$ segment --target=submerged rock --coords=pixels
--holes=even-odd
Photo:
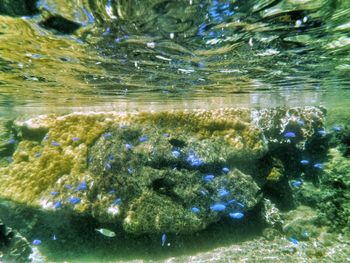
[[[0,3],[0,14],[2,14],[12,16],[21,16],[32,15],[36,12],[38,11],[35,4],[36,0],[15,0],[17,1],[9,0],[2,0]]]
[[[29,257],[31,252],[31,248],[29,242],[16,231],[10,228],[3,224],[0,219],[0,262],[30,262]]]
[[[296,146],[297,149],[301,150],[305,149],[306,142],[310,141],[313,137],[317,136],[319,130],[324,129],[325,121],[325,109],[313,107],[305,107],[303,108],[277,108],[252,111],[252,115],[253,119],[262,130],[268,141],[270,146],[277,147],[282,144],[287,143],[291,143]]]
[[[261,199],[260,188],[255,180],[266,170],[265,178],[271,169],[259,169],[260,159],[267,155],[269,148],[268,141],[274,141],[273,136],[283,141],[283,129],[278,125],[262,125],[253,118],[257,112],[249,110],[229,109],[225,110],[145,113],[124,115],[115,113],[96,113],[86,114],[76,113],[63,116],[48,115],[23,122],[15,122],[20,140],[12,157],[13,161],[0,169],[0,197],[52,211],[65,210],[94,217],[100,222],[122,224],[125,231],[137,234],[144,233],[188,233],[201,230],[224,217],[229,218],[230,213],[239,213],[241,220],[245,220],[244,214],[254,209]],[[309,108],[304,110],[296,108],[295,112],[305,117],[305,142],[313,134],[312,130],[321,121],[322,116],[318,109]],[[277,122],[276,112],[271,110],[271,119]],[[268,115],[267,111],[260,111],[260,115],[267,120]],[[210,209],[218,204],[221,209]],[[284,114],[293,112],[280,110]],[[247,169],[252,165],[255,169]]]

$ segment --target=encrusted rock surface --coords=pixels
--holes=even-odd
[[[246,109],[228,109],[127,114],[109,113],[75,113],[63,116],[47,115],[16,123],[17,136],[16,149],[12,157],[13,161],[0,167],[0,187],[1,197],[35,207],[40,207],[53,211],[61,209],[84,215],[90,215],[105,223],[121,223],[126,231],[137,234],[146,233],[188,233],[201,230],[224,217],[230,217],[230,213],[241,213],[244,218],[245,213],[253,210],[260,200],[260,187],[275,167],[281,167],[280,172],[283,173],[283,164],[277,165],[275,161],[260,162],[268,153],[271,142],[276,142],[290,144],[308,141],[321,126],[323,119],[322,111],[317,108],[295,109],[285,109],[281,109],[254,111]],[[294,131],[298,136],[296,141],[285,139],[285,131]],[[277,123],[278,119],[283,119],[281,123]]]

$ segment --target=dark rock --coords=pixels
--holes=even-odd
[[[36,7],[36,0],[15,0],[17,1],[9,0],[3,0],[1,1],[0,2],[0,14],[2,14],[12,16],[29,16],[34,14],[38,11]]]
[[[23,237],[16,231],[4,225],[0,219],[0,261],[5,262],[30,262],[29,258],[30,252],[31,254],[31,249],[30,245],[27,240]]]
[[[78,23],[67,19],[59,15],[55,15],[49,17],[40,23],[40,25],[48,29],[52,29],[60,33],[65,34],[70,34],[74,33],[77,29],[79,29],[81,25]]]

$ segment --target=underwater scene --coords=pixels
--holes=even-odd
[[[93,262],[175,263],[191,262],[350,262],[350,0],[64,0],[0,0],[0,263]]]

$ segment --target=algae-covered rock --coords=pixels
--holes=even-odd
[[[252,117],[257,124],[263,131],[263,132],[270,144],[270,146],[277,147],[281,144],[286,143],[293,143],[299,150],[304,150],[306,142],[312,139],[320,130],[324,129],[325,119],[325,110],[321,108],[311,107],[306,107],[302,108],[278,108],[257,110],[252,112]]]
[[[287,237],[292,237],[298,240],[307,240],[312,237],[318,237],[320,231],[316,224],[317,220],[317,211],[307,206],[300,206],[296,209],[289,212],[284,215],[284,219],[285,223],[283,227],[283,231]]]
[[[275,134],[278,141],[282,138],[280,126],[266,123],[268,112],[264,111],[259,112],[260,122],[256,122],[256,111],[233,109],[185,111],[128,114],[106,113],[77,113],[61,116],[52,115],[42,116],[30,120],[14,122],[18,140],[11,162],[0,168],[0,197],[31,206],[44,208],[53,211],[62,209],[75,213],[91,216],[104,223],[121,224],[126,231],[133,233],[188,233],[201,230],[225,217],[235,220],[243,219],[246,213],[255,208],[261,197],[260,189],[255,181],[258,177],[266,178],[271,170],[270,164],[261,164],[268,153],[269,147],[267,137],[271,143]],[[318,109],[270,111],[271,119],[276,120],[277,112],[296,112],[301,116],[310,116],[315,112],[320,114],[309,119],[305,118],[305,127],[300,129],[306,134],[302,141],[307,141],[310,135],[323,117]],[[276,161],[271,164],[283,176],[283,165]]]
[[[349,222],[350,216],[350,194],[348,190],[350,189],[350,161],[348,157],[344,157],[338,149],[334,148],[329,150],[329,161],[325,163],[325,168],[321,178],[320,179],[320,184],[319,199],[317,205],[319,212],[320,219],[329,225],[332,230],[336,230],[345,233],[350,234],[350,226]]]
[[[125,230],[135,233],[160,232],[191,232],[203,229],[208,225],[219,220],[222,216],[234,211],[243,211],[251,209],[257,203],[256,194],[259,189],[250,176],[245,175],[237,170],[231,169],[232,160],[246,158],[256,158],[266,152],[266,146],[262,140],[259,130],[240,120],[228,110],[225,115],[220,112],[215,115],[211,112],[185,113],[163,113],[135,116],[128,121],[115,125],[100,137],[91,149],[89,158],[91,162],[89,166],[91,173],[95,175],[95,185],[90,190],[95,194],[91,197],[110,201],[94,205],[93,212],[102,221],[107,221],[111,216],[102,211],[109,211],[122,221]],[[232,202],[223,213],[211,212],[209,206],[219,203],[227,204],[230,200]]]

